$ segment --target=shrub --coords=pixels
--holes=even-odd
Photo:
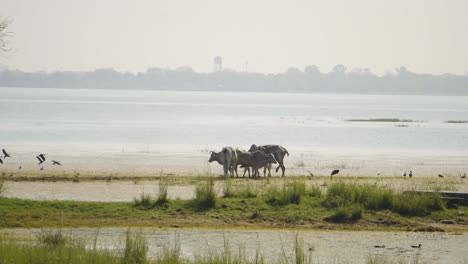
[[[305,193],[306,186],[304,182],[295,181],[290,183],[284,184],[280,189],[278,186],[274,186],[270,187],[267,191],[267,196],[266,201],[271,204],[277,205],[300,204],[302,197]]]
[[[41,230],[36,236],[38,242],[41,246],[50,247],[54,247],[63,246],[67,243],[67,239],[63,234],[61,229],[57,229],[59,230]]]
[[[162,178],[159,182],[159,191],[157,199],[155,203],[155,205],[160,206],[166,204],[168,201],[168,183],[165,181],[162,180]]]
[[[149,194],[141,193],[139,198],[134,198],[134,205],[135,207],[139,207],[148,208],[152,206],[152,200],[150,195]]]
[[[342,182],[331,184],[328,190],[326,199],[324,201],[324,205],[329,208],[333,208],[353,204],[357,204],[361,205],[367,209],[376,210],[391,209],[394,196],[394,192],[393,191],[374,186],[367,185],[347,184]]]
[[[429,215],[432,211],[441,210],[445,208],[444,202],[438,193],[403,193],[394,198],[393,201],[392,210],[402,215],[413,216],[424,216]]]
[[[217,197],[216,192],[214,187],[214,183],[212,179],[209,179],[208,181],[200,183],[196,186],[195,194],[196,194],[195,200],[195,204],[201,208],[214,208],[216,205]]]
[[[320,198],[322,196],[322,192],[319,186],[316,186],[315,185],[311,186],[311,187],[307,193],[309,196],[314,197]]]
[[[146,241],[141,234],[131,234],[130,231],[127,231],[126,242],[123,254],[123,264],[139,264],[147,262],[147,258],[148,246]]]

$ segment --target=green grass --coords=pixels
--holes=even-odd
[[[153,206],[154,204],[153,202],[150,194],[147,194],[143,192],[143,193],[140,194],[140,197],[136,198],[135,197],[133,202],[135,207],[149,208]]]
[[[352,206],[348,207],[341,207],[337,208],[337,210],[334,214],[330,216],[325,218],[325,222],[326,221],[334,223],[353,223],[359,221],[362,217],[363,212],[361,208],[357,206]]]
[[[155,205],[159,206],[166,205],[168,202],[168,184],[166,180],[161,179],[159,182],[159,190],[157,199],[155,203]]]
[[[132,234],[128,233],[125,245],[120,249],[116,251],[112,251],[104,249],[98,249],[95,244],[92,249],[87,249],[83,241],[65,237],[60,231],[42,231],[35,241],[24,241],[18,242],[12,238],[7,238],[0,235],[0,263],[31,264],[59,264],[63,263],[78,264],[86,264],[90,263],[101,264],[113,263],[118,264],[140,264],[149,263],[147,256],[147,242],[138,234]]]
[[[240,198],[254,198],[258,196],[259,192],[258,188],[253,185],[249,182],[247,182],[237,185],[233,185],[232,181],[228,178],[225,182],[223,193],[223,197],[226,198],[231,198],[235,197]]]
[[[349,119],[345,121],[354,122],[418,122],[413,120],[407,119],[389,118],[373,118],[369,119]]]
[[[196,206],[200,209],[208,209],[216,207],[217,197],[216,191],[214,187],[214,183],[212,179],[208,179],[208,180],[200,182],[196,187],[195,192],[195,197],[194,202]]]
[[[306,186],[304,182],[298,181],[292,181],[294,182],[286,183],[281,187],[276,185],[272,186],[267,190],[266,201],[273,205],[278,205],[282,206],[290,204],[298,204],[301,202],[302,198],[305,194],[306,190]]]
[[[331,185],[328,190],[327,195],[323,202],[324,207],[333,208],[354,205],[358,205],[370,210],[390,210],[405,216],[425,216],[431,214],[431,212],[445,209],[445,204],[438,193],[398,193],[392,190],[369,185],[361,185],[339,182]]]
[[[334,226],[328,228],[348,228],[356,230],[405,230],[431,224],[446,219],[468,222],[467,216],[457,216],[458,211],[462,209],[468,215],[467,207],[447,208],[438,194],[401,193],[372,185],[360,185],[343,180],[329,184],[328,189],[325,193],[316,185],[306,186],[305,180],[285,181],[283,185],[261,182],[265,185],[262,190],[248,183],[237,185],[235,191],[231,191],[227,197],[217,197],[212,181],[206,180],[198,184],[196,198],[190,200],[169,200],[162,206],[157,206],[155,200],[148,195],[144,194],[133,202],[90,202],[68,201],[38,201],[9,198],[0,198],[0,228],[24,227],[29,228],[56,227],[79,227],[84,226],[95,227],[118,226],[122,227],[133,226],[168,227],[237,227],[270,228],[281,227],[322,228],[335,222],[323,220],[337,214],[353,220],[341,221],[345,223],[353,223],[352,227]],[[361,208],[361,218],[353,217],[352,209]],[[396,223],[390,226],[378,224],[388,219]],[[443,228],[458,229],[460,225],[451,225]],[[253,194],[249,188],[255,188]]]

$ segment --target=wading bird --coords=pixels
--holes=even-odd
[[[444,175],[440,174],[438,174],[438,177],[442,178],[446,177]]]
[[[466,178],[466,174],[465,172],[463,176],[460,177],[462,178]]]
[[[333,175],[337,175],[338,174],[340,170],[335,169],[335,171],[334,169],[331,173],[331,178]]]
[[[408,176],[411,178],[413,175],[412,171],[410,171]]]
[[[10,156],[6,151],[5,149],[2,149],[3,155],[4,153],[4,158],[10,157]]]
[[[45,157],[46,154],[41,154],[43,153],[39,154],[39,156],[43,161],[44,162],[46,160]]]
[[[53,160],[52,159],[53,165],[57,165],[62,166],[62,165],[59,161]]]
[[[421,244],[417,245],[419,246],[413,245],[410,247],[414,248],[421,248]]]
[[[44,169],[43,165],[40,169],[41,170],[43,170]]]
[[[406,171],[405,171],[403,175],[403,177],[406,177],[407,176]]]
[[[385,245],[375,245],[374,248],[385,248]]]

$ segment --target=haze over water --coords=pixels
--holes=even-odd
[[[287,148],[291,156],[286,158],[287,174],[303,175],[310,171],[317,175],[328,175],[331,168],[339,168],[344,175],[399,175],[405,171],[413,170],[418,175],[440,173],[456,176],[468,171],[468,124],[451,124],[445,122],[451,120],[468,120],[468,96],[427,96],[262,93],[196,92],[124,90],[21,88],[0,88],[0,135],[2,146],[10,150],[15,157],[3,167],[13,170],[20,164],[27,170],[39,170],[34,156],[41,152],[47,153],[50,159],[61,160],[64,166],[59,168],[47,165],[46,170],[150,173],[179,173],[196,175],[221,172],[221,166],[207,163],[209,150],[219,150],[226,145],[248,149],[252,143],[261,144],[280,144]],[[414,122],[350,122],[350,119],[389,118],[408,119]]]

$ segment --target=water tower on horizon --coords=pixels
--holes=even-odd
[[[215,58],[214,56],[214,72],[221,72],[222,70],[222,58],[220,56],[216,56]]]

